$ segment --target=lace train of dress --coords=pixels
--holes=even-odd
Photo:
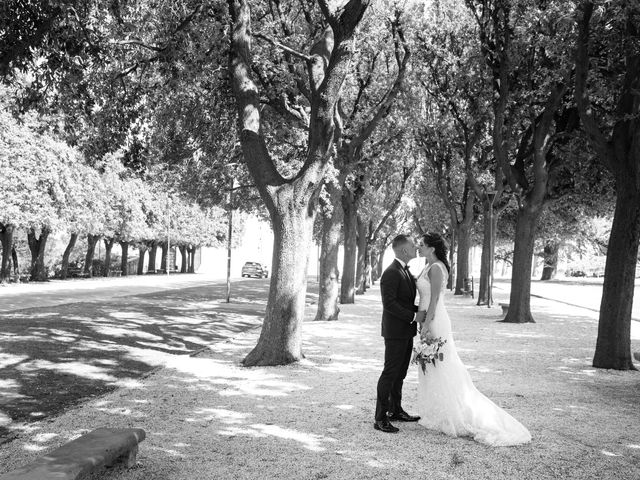
[[[419,423],[429,429],[437,430],[452,436],[468,436],[479,442],[492,446],[511,446],[529,442],[531,438],[529,431],[518,421],[476,389],[466,368],[458,356],[451,330],[451,324],[443,301],[444,284],[435,309],[435,317],[430,328],[431,335],[448,340],[440,350],[443,354],[443,361],[426,367],[426,374],[418,367],[419,382],[418,391],[418,407],[421,418]],[[430,302],[431,287],[427,272],[436,265],[443,270],[446,285],[446,268],[438,263],[434,263],[423,270],[417,281],[417,287],[420,294],[420,310],[426,310]]]

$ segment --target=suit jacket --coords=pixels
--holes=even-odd
[[[410,273],[405,271],[401,264],[395,259],[390,266],[384,271],[380,281],[380,286],[383,306],[382,321],[382,337],[390,339],[401,339],[415,337],[417,330],[417,325],[413,320],[418,308],[414,303],[416,296],[416,284]]]

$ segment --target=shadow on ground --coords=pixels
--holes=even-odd
[[[101,395],[120,386],[135,384],[140,378],[176,355],[188,355],[214,342],[231,337],[242,331],[260,326],[264,315],[269,282],[260,280],[246,280],[234,285],[232,302],[227,305],[225,284],[217,284],[119,298],[106,302],[72,303],[53,307],[24,309],[0,315],[0,444],[12,437],[12,431],[23,429],[28,423],[57,414],[85,398]]]

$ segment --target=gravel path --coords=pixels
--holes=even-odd
[[[6,472],[86,431],[102,426],[140,427],[147,431],[135,469],[100,471],[91,478],[133,480],[166,480],[227,478],[242,479],[286,478],[297,479],[515,479],[640,479],[640,425],[637,401],[640,395],[639,372],[600,371],[590,367],[597,330],[597,314],[541,299],[531,299],[537,324],[517,325],[497,323],[500,310],[476,307],[471,299],[447,297],[459,352],[479,389],[529,427],[534,439],[530,445],[508,448],[490,448],[462,438],[452,438],[426,430],[416,424],[402,425],[399,435],[383,434],[372,429],[376,382],[381,369],[383,345],[379,332],[380,305],[378,288],[374,288],[353,305],[343,305],[340,322],[312,322],[314,308],[308,308],[304,331],[305,360],[295,365],[267,368],[242,368],[239,363],[257,340],[259,329],[243,332],[231,340],[215,343],[196,356],[164,356],[163,367],[149,377],[79,406],[55,418],[26,426],[18,439],[0,447],[0,473]],[[412,370],[405,385],[405,409],[415,411],[417,377]],[[633,339],[634,350],[640,349],[640,339]]]

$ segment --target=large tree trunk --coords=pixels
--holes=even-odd
[[[457,238],[458,240],[457,250],[456,281],[455,286],[456,284],[454,295],[464,295],[464,279],[469,277],[469,255],[471,240],[471,230],[470,225],[466,225],[466,221],[465,224],[460,224],[458,228]]]
[[[367,238],[367,224],[358,213],[356,222],[357,228],[357,248],[356,271],[356,280],[355,284],[356,294],[361,295],[365,293],[366,289],[366,260],[368,251]]]
[[[68,275],[69,258],[75,246],[78,237],[78,233],[72,233],[69,241],[65,250],[63,254],[60,275],[60,279],[66,279]]]
[[[477,295],[478,296],[477,305],[487,305],[489,301],[490,267],[491,267],[490,262],[492,261],[491,248],[493,244],[492,233],[495,232],[495,227],[497,224],[497,220],[495,215],[492,216],[488,214],[489,202],[484,202],[484,206],[483,225],[484,225],[480,276]],[[493,220],[493,226],[489,223]]]
[[[105,249],[105,258],[102,276],[108,277],[111,269],[111,254],[115,239],[112,237],[104,239]]]
[[[161,262],[160,269],[165,273],[169,271],[168,268],[167,260],[168,246],[167,242],[162,242],[161,245]]]
[[[121,272],[121,276],[128,276],[128,261],[129,241],[120,241],[121,251],[122,252],[121,257],[121,264],[120,268]]]
[[[46,243],[50,232],[48,228],[45,227],[41,230],[39,238],[36,236],[35,229],[31,228],[28,232],[28,242],[31,253],[31,262],[30,281],[47,281],[47,274],[44,262]]]
[[[593,367],[622,370],[635,369],[632,360],[630,342],[631,319],[634,291],[634,286],[638,249],[638,243],[640,239],[640,192],[637,181],[621,179],[617,183],[617,195],[615,212],[608,245],[602,298],[600,308],[597,343],[593,361]]]
[[[195,273],[195,255],[197,248],[196,246],[190,246],[187,250],[189,256],[188,265],[188,273]]]
[[[158,242],[156,241],[152,241],[151,243],[151,247],[149,252],[149,256],[147,272],[150,273],[155,273],[156,269],[157,259],[156,261],[158,246]]]
[[[342,205],[344,216],[344,240],[343,265],[341,279],[340,303],[345,304],[353,304],[355,300],[355,287],[357,244],[357,199],[354,193],[349,189],[345,187],[343,191],[342,201]]]
[[[320,260],[318,308],[315,321],[333,321],[338,319],[340,310],[338,305],[339,283],[338,258],[340,236],[343,223],[343,209],[341,203],[341,189],[333,183],[329,182],[325,187],[328,192],[331,203],[331,212],[327,212],[323,217]]]
[[[315,209],[291,209],[296,200],[293,187],[281,189],[280,207],[272,219],[274,234],[274,247],[272,261],[272,271],[267,310],[260,337],[256,346],[244,360],[244,365],[274,365],[287,364],[299,360],[303,357],[301,349],[301,321],[303,317],[307,284],[307,266],[312,233]]]
[[[542,210],[542,206],[535,206],[525,205],[518,210],[515,237],[510,299],[508,312],[503,322],[512,323],[534,323],[530,307],[530,295],[532,264],[536,226]]]
[[[145,255],[147,250],[147,246],[143,244],[142,244],[138,247],[139,253],[139,255],[137,269],[137,275],[143,275],[144,273],[144,267]]]
[[[2,246],[2,263],[0,271],[0,283],[6,283],[9,281],[11,274],[11,257],[13,246],[13,238],[15,229],[14,225],[9,224],[0,226],[0,238]]]
[[[13,266],[14,275],[18,277],[18,282],[19,280],[20,271],[19,266],[19,262],[17,252],[14,244],[11,249],[11,254]]]
[[[91,277],[94,275],[93,268],[93,261],[95,253],[95,249],[96,245],[100,239],[100,235],[96,235],[88,234],[87,239],[88,246],[87,247],[87,252],[85,258],[84,273]]]
[[[616,120],[610,135],[601,129],[607,124],[595,117],[599,109],[592,107],[587,89],[590,61],[588,48],[590,39],[590,22],[594,7],[594,2],[582,2],[577,12],[578,30],[576,56],[575,97],[582,124],[600,160],[614,175],[617,195],[615,212],[607,252],[607,256],[596,347],[593,362],[593,367],[623,370],[635,369],[630,354],[630,327],[640,227],[640,129],[638,92],[640,88],[640,55],[637,48],[626,47],[624,62],[619,63],[626,68],[619,92],[615,92],[617,107],[615,114]],[[626,17],[622,23],[626,31],[615,31],[622,41],[621,45],[629,45],[637,39],[637,10],[631,7],[621,12]],[[602,11],[605,19],[617,11],[606,7]]]
[[[377,258],[376,264],[373,275],[374,281],[376,281],[381,278],[383,271],[383,264],[386,247],[386,241],[385,241],[382,248],[378,249]]]
[[[546,240],[543,251],[543,260],[544,258],[543,269],[541,279],[542,281],[549,280],[555,277],[556,272],[557,268],[560,245],[560,242],[553,240]]]
[[[181,266],[180,273],[187,273],[188,261],[187,245],[181,245],[180,244],[179,249],[181,256]]]

